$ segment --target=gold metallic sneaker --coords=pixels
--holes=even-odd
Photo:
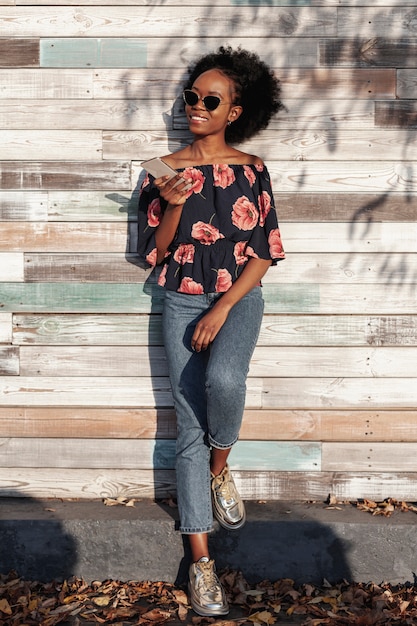
[[[229,606],[223,588],[215,571],[214,561],[204,557],[197,562],[191,565],[189,571],[189,589],[191,605],[194,611],[201,616],[207,616],[226,615],[229,611]]]
[[[233,530],[241,528],[244,524],[246,520],[246,514],[244,504],[238,492],[227,464],[217,477],[212,474],[211,481],[212,500],[213,506],[213,512],[220,525],[229,530]]]

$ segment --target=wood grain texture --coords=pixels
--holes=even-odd
[[[322,36],[336,36],[337,13],[333,10],[324,8],[303,8],[295,7],[290,10],[278,7],[272,13],[268,7],[250,7],[243,9],[225,6],[221,7],[198,7],[191,13],[178,11],[177,7],[164,7],[164,20],[152,7],[140,6],[110,6],[106,7],[94,6],[80,6],[72,8],[64,6],[58,10],[54,7],[49,8],[28,6],[23,9],[5,6],[0,19],[0,27],[6,37],[30,37],[34,36],[47,37],[117,37],[120,33],[120,25],[123,24],[123,37],[148,37],[150,33],[158,33],[159,37],[171,38],[180,37],[206,37],[216,33],[217,37],[227,37],[231,34],[229,23],[233,22],[233,33],[235,37],[246,36],[249,31],[252,36],[266,38],[272,34],[277,37]]]
[[[23,254],[19,253],[14,253],[0,252],[0,282],[9,281],[24,281],[24,261]]]
[[[401,410],[352,410],[325,410],[245,409],[239,440],[279,441],[348,442],[417,442],[417,422],[415,409]],[[176,419],[174,408],[48,407],[0,407],[0,437],[108,439],[176,439]]]
[[[329,40],[325,40],[320,43],[320,63],[326,65],[334,66],[377,67],[398,67],[405,68],[409,67],[414,68],[417,51],[417,43],[414,39],[390,38],[374,36],[366,39],[358,40],[356,37],[354,40],[341,38]]]
[[[0,344],[12,344],[12,330],[13,318],[11,312],[0,312]]]
[[[411,100],[401,100],[403,101],[387,102],[375,102],[375,121],[376,125],[385,128],[402,128],[417,129],[417,107],[415,101]]]
[[[67,189],[99,189],[112,191],[116,189],[130,189],[130,171],[129,164],[125,162],[97,161],[93,162],[73,161],[48,161],[44,162],[38,161],[7,161],[0,161],[0,189],[7,190],[41,190],[56,189],[60,190]]]
[[[22,39],[8,38],[0,37],[0,67],[39,67],[39,40],[26,38]]]
[[[61,498],[100,499],[119,496],[131,498],[163,498],[176,495],[175,473],[171,470],[145,470],[99,469],[95,470],[77,469],[59,469],[13,468],[13,473],[8,469],[0,469],[0,488],[4,496],[42,498]],[[388,497],[413,502],[417,496],[416,487],[417,473],[369,472],[252,472],[235,471],[233,475],[240,493],[244,499],[267,500],[320,500],[324,502],[331,493],[339,500],[354,500],[358,498],[367,498],[379,501]]]
[[[0,159],[5,160],[33,161],[37,159],[55,161],[59,159],[63,161],[68,160],[96,161],[102,157],[102,136],[100,131],[60,130],[0,130]]]
[[[417,346],[417,315],[403,315],[381,316],[359,314],[351,315],[266,314],[263,318],[257,346],[302,346],[343,346],[347,347],[382,346]],[[51,313],[35,315],[30,314],[13,314],[13,344],[25,346],[45,345],[74,346],[121,346],[125,345],[146,346],[162,345],[161,316],[144,314],[117,315],[111,314],[82,314],[70,313],[61,315]],[[3,313],[4,321],[10,325],[10,338],[12,318],[11,313]]]
[[[42,69],[42,71],[36,71],[26,68],[12,69],[0,69],[0,81],[2,98],[22,99],[43,98],[50,99],[61,98],[93,98],[93,70],[67,69]]]
[[[46,192],[39,191],[35,193],[31,193],[16,191],[0,191],[0,221],[14,221],[18,220],[25,221],[46,221],[48,217],[48,196]]]
[[[322,447],[322,467],[323,471],[349,471],[354,468],[357,471],[362,471],[407,472],[412,471],[415,467],[416,443],[404,442],[399,443],[391,442],[388,444],[384,443],[372,442],[372,444],[342,442],[344,443],[325,443]]]

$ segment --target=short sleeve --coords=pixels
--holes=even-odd
[[[285,254],[281,239],[276,208],[269,175],[267,168],[264,166],[257,178],[257,182],[254,190],[256,198],[259,215],[257,224],[254,228],[247,245],[246,252],[247,256],[253,256],[263,259],[271,259],[273,265],[285,258]]]
[[[161,220],[164,211],[166,207],[166,202],[160,196],[159,191],[153,184],[153,178],[147,175],[141,186],[138,205],[138,237],[137,252],[140,258],[146,262],[148,266],[152,267],[156,265],[156,260],[157,252],[155,238],[155,232]]]

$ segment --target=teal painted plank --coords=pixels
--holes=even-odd
[[[317,443],[303,442],[299,443],[287,442],[253,441],[238,441],[233,447],[229,458],[231,469],[251,471],[321,471],[321,445]],[[158,469],[173,469],[175,465],[175,440],[168,440],[162,439],[155,442],[153,453],[153,468]]]
[[[4,311],[23,312],[47,312],[154,313],[161,313],[164,290],[150,280],[144,283],[131,283],[127,284],[109,283],[14,283],[10,282],[0,283],[0,309]],[[280,285],[268,284],[263,287],[266,313],[299,312],[319,312],[319,285]]]
[[[91,38],[62,38],[58,39],[41,39],[40,44],[40,67],[71,67],[76,68],[80,67],[105,68],[126,68],[131,67],[144,69],[147,65],[147,48],[146,41],[142,39],[110,38],[99,39]]]
[[[230,456],[230,465],[232,469],[264,471],[321,471],[321,444],[308,442],[238,441],[233,447]]]

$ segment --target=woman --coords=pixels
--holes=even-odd
[[[257,55],[244,50],[220,47],[218,51],[200,58],[191,69],[184,91],[185,111],[193,140],[190,145],[162,159],[179,173],[173,178],[147,176],[142,186],[139,203],[139,253],[150,265],[163,264],[158,284],[165,287],[163,318],[164,341],[177,419],[177,449],[176,468],[180,531],[189,536],[192,558],[189,587],[192,608],[201,616],[228,614],[228,603],[209,553],[208,534],[212,527],[213,514],[222,526],[231,530],[240,528],[245,523],[245,510],[227,463],[229,453],[238,436],[244,410],[247,374],[264,312],[260,282],[268,268],[284,257],[268,172],[261,158],[236,149],[231,144],[251,137],[267,126],[272,116],[281,109],[279,80]]]

